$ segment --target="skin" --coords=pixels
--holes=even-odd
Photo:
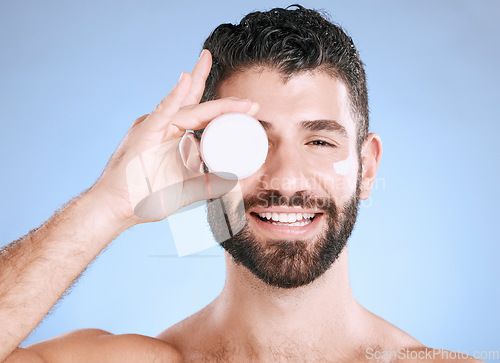
[[[404,347],[417,351],[426,348],[407,334],[361,307],[353,297],[349,284],[347,248],[327,272],[309,285],[294,289],[281,289],[268,286],[226,256],[227,278],[223,291],[213,302],[199,312],[168,329],[155,338],[132,334],[116,336],[100,330],[90,329],[75,331],[23,348],[16,348],[43,317],[81,271],[122,231],[135,224],[146,222],[134,215],[127,194],[125,171],[127,164],[137,153],[159,144],[180,138],[186,129],[202,129],[213,117],[226,112],[246,112],[273,125],[273,131],[269,131],[270,149],[266,162],[258,172],[240,183],[244,195],[254,194],[272,184],[287,196],[303,188],[304,182],[312,173],[316,182],[309,185],[314,194],[332,197],[340,206],[352,195],[358,166],[345,175],[335,174],[332,162],[344,159],[353,152],[355,144],[354,123],[349,114],[346,89],[342,82],[323,73],[302,73],[284,83],[277,72],[267,69],[246,71],[233,76],[220,87],[221,99],[204,105],[198,105],[211,64],[210,54],[205,50],[191,75],[185,73],[174,89],[151,114],[137,119],[96,184],[87,192],[72,202],[37,231],[25,237],[10,249],[0,255],[0,307],[0,318],[2,322],[0,360],[7,358],[6,362],[48,362],[225,361],[365,361],[365,348],[389,351]],[[362,150],[363,175],[360,199],[368,198],[375,178],[382,151],[380,137],[372,132],[365,141]],[[305,135],[296,128],[299,121],[333,118],[345,127],[348,135]],[[260,227],[247,211],[252,230],[263,242],[284,232],[270,231]],[[338,149],[325,151],[309,143],[320,138],[338,142]],[[307,232],[305,237],[312,238],[324,228],[325,221],[321,219],[314,229]],[[298,168],[297,159],[310,160],[314,168]],[[60,266],[56,274],[51,267],[55,262]],[[259,111],[254,103],[240,99],[249,99],[261,105]],[[35,298],[38,304],[28,304]]]
[[[347,250],[345,248],[338,260],[325,274],[309,285],[290,290],[271,287],[255,277],[245,268],[236,264],[226,252],[227,277],[225,287],[217,299],[200,312],[162,333],[159,337],[176,345],[188,359],[197,359],[205,356],[252,357],[260,361],[273,361],[282,356],[297,360],[313,360],[350,361],[364,353],[362,347],[416,347],[422,345],[395,327],[370,313],[356,302],[349,287]],[[268,136],[271,145],[267,160],[261,169],[250,177],[239,182],[244,195],[255,194],[269,186],[278,187],[282,194],[290,196],[307,184],[308,190],[319,196],[329,196],[342,206],[354,192],[357,173],[357,166],[348,175],[339,175],[334,172],[332,161],[344,160],[351,152],[355,152],[355,125],[349,114],[347,92],[343,82],[319,72],[299,74],[284,84],[279,73],[268,69],[247,71],[234,76],[220,87],[220,97],[233,96],[252,99],[261,105],[255,117],[271,124]],[[368,199],[381,156],[382,146],[378,135],[370,133],[363,146],[362,156],[363,164],[362,199]],[[325,131],[305,133],[297,126],[301,120],[335,120],[346,128],[347,136]],[[288,234],[274,232],[261,227],[249,210],[247,216],[254,234],[260,239],[277,238]],[[302,238],[312,239],[326,227],[324,218]],[[314,144],[317,139],[337,144],[338,148],[319,147]],[[296,211],[302,208],[280,208],[284,211]],[[181,339],[189,334],[190,340]]]

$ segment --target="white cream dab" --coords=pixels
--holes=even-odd
[[[354,162],[355,161],[353,156],[351,152],[348,157],[342,161],[336,162],[333,163],[333,166],[336,173],[343,176],[347,175],[353,170]]]

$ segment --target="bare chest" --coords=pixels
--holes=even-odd
[[[213,340],[197,346],[191,344],[187,344],[180,349],[183,357],[186,362],[326,362],[354,362],[363,361],[361,353],[355,351],[347,352],[330,349],[323,347],[319,347],[312,343],[298,344],[290,341],[258,348],[249,342],[242,342],[236,343],[229,340]]]

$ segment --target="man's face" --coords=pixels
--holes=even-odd
[[[355,223],[359,198],[360,174],[356,144],[356,134],[355,125],[350,114],[347,90],[343,82],[322,72],[305,72],[294,76],[285,83],[279,73],[268,69],[258,71],[250,70],[235,74],[221,84],[218,97],[232,97],[247,98],[260,104],[260,109],[255,117],[263,124],[269,138],[269,149],[266,161],[256,173],[240,181],[240,185],[245,207],[245,218],[236,213],[238,200],[228,198],[224,199],[230,217],[244,223],[243,229],[238,234],[220,244],[233,256],[236,263],[244,265],[256,276],[270,285],[287,288],[302,286],[311,282],[327,270],[334,262],[344,247]],[[214,233],[225,225],[209,206],[209,222]]]

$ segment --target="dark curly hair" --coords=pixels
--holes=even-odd
[[[358,151],[368,132],[369,114],[366,78],[363,64],[352,40],[341,27],[328,20],[328,16],[315,10],[305,8],[299,5],[291,5],[285,9],[275,8],[266,12],[252,12],[245,16],[238,25],[222,24],[215,29],[205,41],[203,47],[211,52],[213,59],[212,68],[207,80],[202,102],[217,98],[218,88],[222,82],[236,72],[249,68],[262,66],[278,70],[285,80],[303,71],[320,70],[339,78],[347,85],[351,106],[351,112],[357,122]],[[196,135],[201,137],[201,129]]]

